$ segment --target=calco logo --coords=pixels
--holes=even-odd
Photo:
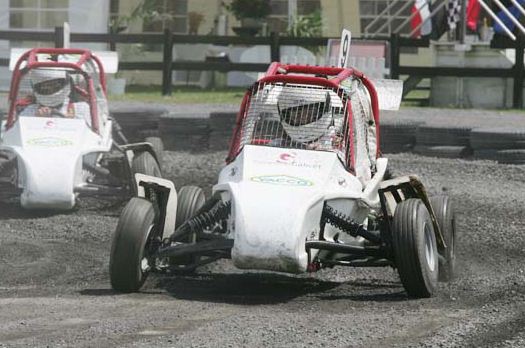
[[[45,147],[59,147],[70,146],[74,143],[73,142],[69,140],[55,137],[43,137],[39,138],[34,138],[27,140],[27,144],[34,146]]]
[[[288,186],[312,186],[315,184],[310,181],[305,179],[292,176],[284,175],[267,175],[265,176],[261,176],[251,177],[251,181],[267,184],[281,185]]]

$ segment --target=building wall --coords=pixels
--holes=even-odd
[[[354,38],[360,36],[361,32],[359,17],[359,0],[321,0],[321,4],[323,23],[323,36],[334,37],[340,36],[342,28],[345,28],[351,31]]]
[[[108,31],[109,11],[109,0],[69,0],[69,22],[72,32],[95,33],[105,33]]]
[[[196,12],[204,15],[204,20],[201,24],[198,30],[198,35],[204,35],[209,33],[214,30],[214,23],[216,16],[220,13],[221,9],[221,0],[188,0],[188,12]]]

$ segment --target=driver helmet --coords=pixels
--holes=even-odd
[[[306,143],[314,141],[326,134],[332,122],[332,113],[329,92],[325,90],[296,87],[284,87],[278,98],[277,104],[278,110],[283,128],[291,139],[297,142]]]
[[[44,106],[53,107],[59,106],[66,101],[70,93],[70,85],[68,81],[67,71],[63,70],[53,69],[48,68],[46,69],[35,69],[30,71],[30,79],[34,95],[38,103]]]

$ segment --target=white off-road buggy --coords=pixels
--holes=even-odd
[[[405,176],[389,179],[387,169],[388,160],[379,154],[379,107],[377,94],[372,82],[354,69],[288,65],[273,63],[263,78],[249,88],[242,102],[226,165],[221,171],[211,199],[206,200],[198,187],[184,187],[177,192],[172,182],[137,174],[139,197],[132,198],[122,212],[113,240],[110,262],[111,287],[122,292],[138,291],[150,272],[167,272],[188,271],[221,258],[230,258],[237,268],[252,270],[264,270],[291,273],[314,272],[324,267],[343,266],[389,266],[396,267],[409,297],[429,297],[435,293],[438,279],[447,280],[453,276],[455,261],[454,251],[455,235],[454,212],[447,196],[428,197],[423,185],[416,176]]]
[[[116,70],[116,56],[100,53],[100,58],[88,50],[78,49],[47,49],[39,48],[23,52],[15,51],[11,56],[13,73],[9,97],[9,108],[6,119],[1,122],[0,139],[0,196],[20,196],[20,202],[23,208],[64,209],[73,209],[78,195],[128,195],[136,193],[134,174],[141,173],[156,176],[161,175],[156,149],[160,149],[160,139],[156,138],[143,143],[129,144],[117,125],[109,116],[107,102],[104,69]],[[109,61],[104,67],[102,60]]]

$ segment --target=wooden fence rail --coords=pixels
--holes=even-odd
[[[265,45],[270,46],[271,61],[280,61],[280,46],[285,45],[310,46],[326,46],[330,37],[305,38],[283,37],[276,33],[266,37],[215,36],[191,35],[176,35],[167,30],[162,33],[145,33],[137,34],[71,33],[70,42],[97,43],[107,43],[113,49],[119,44],[141,43],[146,44],[163,44],[163,62],[121,62],[119,65],[121,70],[147,70],[162,71],[162,95],[168,95],[172,94],[172,70],[199,70],[228,72],[233,71],[251,71],[262,72],[266,70],[269,63],[234,63],[227,61],[173,61],[173,44],[180,44],[249,45]],[[521,39],[491,46],[497,49],[508,48],[516,50],[516,60],[514,66],[510,68],[472,68],[426,67],[404,66],[400,65],[401,47],[429,47],[430,41],[423,39],[410,39],[395,34],[384,38],[375,38],[373,40],[388,41],[390,53],[388,55],[391,78],[397,79],[401,75],[426,77],[445,76],[468,77],[502,77],[513,78],[513,108],[523,108],[523,80],[525,76],[523,57],[525,41]],[[61,47],[63,40],[63,29],[58,27],[52,32],[8,31],[0,31],[0,40],[31,41],[41,41],[54,43],[55,47]],[[8,66],[8,59],[0,59],[0,66]],[[356,38],[353,42],[362,40]]]

